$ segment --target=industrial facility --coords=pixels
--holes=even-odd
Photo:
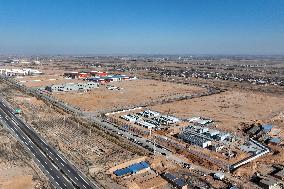
[[[180,119],[173,116],[165,115],[163,115],[157,112],[149,110],[144,110],[146,111],[139,112],[135,114],[133,114],[121,115],[120,118],[127,121],[135,124],[142,127],[149,129],[154,129],[156,130],[168,127],[169,126],[180,122]]]
[[[129,166],[125,168],[116,170],[113,172],[116,176],[120,177],[121,176],[125,176],[131,174],[135,174],[143,170],[147,170],[151,168],[150,167],[148,163],[144,161],[138,163],[136,163]]]
[[[105,83],[121,81],[126,80],[133,80],[138,78],[136,77],[129,76],[123,75],[112,75],[107,72],[101,71],[84,71],[80,72],[76,71],[71,71],[73,72],[66,72],[62,75],[66,78],[70,78],[75,79],[75,78],[82,79],[88,81],[101,83]]]
[[[209,127],[199,126],[189,126],[185,128],[182,133],[178,135],[178,137],[191,144],[194,145],[204,148],[211,146],[212,142],[210,141],[215,141],[219,142],[226,143],[226,141],[230,141],[232,137],[229,133],[220,132],[220,131],[212,129],[207,128]],[[218,145],[219,147],[221,146],[219,145]]]
[[[61,92],[78,91],[88,91],[92,89],[100,87],[99,86],[99,84],[94,82],[89,82],[85,83],[70,83],[54,85],[49,86],[45,87],[45,91],[46,90],[50,92]]]
[[[199,136],[197,136],[193,134],[184,132],[185,133],[180,134],[179,137],[184,140],[184,141],[193,145],[200,146],[198,147],[206,148],[210,146],[211,146],[211,140],[206,139],[208,138],[203,138]]]
[[[186,189],[188,188],[188,184],[187,186],[185,179],[176,177],[176,176],[170,173],[167,172],[162,175],[163,177],[164,178],[176,188],[181,189]]]
[[[40,75],[44,73],[38,70],[27,68],[23,68],[25,69],[0,69],[0,73],[1,75],[10,76],[21,76],[36,75]]]

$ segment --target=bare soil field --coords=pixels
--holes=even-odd
[[[18,77],[17,80],[26,86],[29,87],[33,88],[34,87],[43,87],[55,84],[73,83],[77,83],[82,82],[84,81],[77,79],[67,79],[60,75],[40,75],[38,76],[30,76]]]
[[[174,102],[161,105],[158,105],[148,108],[165,113],[170,111],[170,113],[176,116],[184,118],[190,118],[188,117],[198,116],[210,118],[216,121],[216,126],[221,129],[233,132],[237,131],[238,128],[242,122],[253,122],[256,120],[266,120],[276,115],[280,112],[284,111],[284,103],[283,105],[284,97],[282,96],[277,96],[253,92],[248,92],[233,90],[235,91],[229,91],[222,93],[204,97]]]
[[[133,80],[131,81],[114,82],[109,84],[115,86],[119,87],[124,89],[118,91],[112,90],[108,90],[105,86],[101,85],[99,89],[95,89],[89,92],[85,93],[67,92],[69,93],[60,93],[54,94],[54,96],[68,103],[79,107],[87,111],[93,111],[103,109],[108,109],[114,107],[120,107],[132,105],[134,106],[143,103],[151,101],[155,99],[164,98],[176,95],[191,93],[192,94],[202,92],[206,90],[200,87],[190,86],[180,84],[176,84],[163,82],[152,80]]]

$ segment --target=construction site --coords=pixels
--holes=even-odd
[[[283,165],[283,126],[284,95],[245,89],[231,88],[226,85],[212,85],[211,81],[198,81],[194,78],[190,80],[180,78],[175,75],[165,74],[161,76],[159,71],[148,68],[140,69],[139,66],[147,66],[147,64],[133,64],[128,62],[119,64],[79,64],[75,62],[66,61],[60,62],[55,61],[40,65],[30,66],[42,73],[37,75],[6,75],[1,82],[1,96],[7,100],[14,108],[21,110],[19,116],[50,144],[93,181],[99,183],[102,188],[203,188],[228,188],[236,186],[242,188],[260,188],[260,182],[250,182],[255,173],[264,173],[265,165]],[[15,163],[13,159],[6,159],[3,163],[11,165],[11,170],[20,168],[29,173],[29,177],[25,179],[29,186],[43,185],[51,188],[43,174],[39,175],[36,164],[23,152],[24,159]],[[30,161],[31,168],[19,166],[23,160]],[[15,142],[10,148],[22,147]],[[3,136],[8,143],[14,139]],[[164,63],[168,69],[173,65]],[[5,153],[9,154],[9,149],[5,148]],[[272,125],[268,131],[266,125]],[[277,183],[281,185],[282,181],[278,179]],[[17,69],[16,64],[10,68]],[[4,187],[10,183],[3,182]]]

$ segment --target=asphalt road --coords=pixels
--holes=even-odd
[[[91,182],[77,169],[65,158],[61,155],[53,148],[46,143],[43,139],[17,116],[15,115],[13,110],[6,104],[2,101],[0,101],[0,114],[5,124],[14,132],[17,137],[30,151],[43,167],[49,175],[49,178],[52,178],[51,181],[56,187],[61,188],[72,188],[93,189],[100,188],[98,184],[95,184]]]

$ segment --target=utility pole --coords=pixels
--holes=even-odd
[[[156,150],[155,139],[155,137],[153,141],[154,145],[154,157],[155,159]],[[152,129],[150,127],[149,131],[150,129],[150,139],[152,139]]]
[[[64,128],[66,125],[66,118],[64,114]]]
[[[153,140],[154,144],[154,157],[155,159],[156,150],[155,139],[155,135]]]

